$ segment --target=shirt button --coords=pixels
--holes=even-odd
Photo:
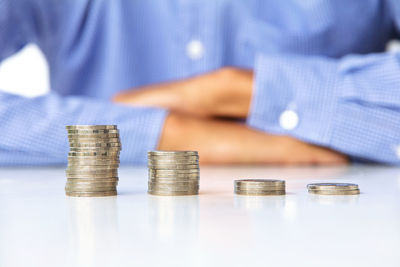
[[[201,41],[197,40],[192,40],[187,44],[186,51],[187,55],[190,59],[195,60],[202,58],[204,54],[204,47]]]
[[[281,127],[286,130],[291,130],[297,127],[297,126],[299,122],[299,118],[296,112],[292,110],[286,110],[280,115],[279,122]]]

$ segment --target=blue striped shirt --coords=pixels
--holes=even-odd
[[[36,43],[43,52],[50,66],[51,94],[30,98],[0,92],[0,165],[37,165],[65,163],[68,146],[65,124],[119,124],[123,146],[121,162],[142,164],[146,161],[146,151],[154,149],[157,145],[167,112],[163,109],[119,106],[110,102],[110,97],[121,90],[164,81],[180,79],[226,66],[234,66],[253,69],[255,73],[254,90],[250,113],[247,122],[251,127],[271,133],[290,135],[307,142],[332,148],[347,154],[356,159],[400,165],[400,53],[385,53],[385,46],[389,40],[400,37],[400,1],[394,0],[166,0],[0,0],[0,60],[12,55],[29,43]]]

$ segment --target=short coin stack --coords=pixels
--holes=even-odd
[[[315,184],[311,184],[307,185],[308,191],[308,192],[313,194],[328,195],[356,195],[361,193],[357,184],[343,183],[313,183]]]
[[[68,137],[70,145],[70,151],[68,155],[68,166],[66,170],[67,181],[65,189],[67,196],[86,197],[113,196],[117,194],[119,158],[121,147],[119,132],[116,125],[74,125],[72,126],[66,126],[68,133]]]
[[[234,180],[234,192],[239,195],[267,196],[268,195],[285,195],[285,180],[261,179],[243,179],[241,180]]]
[[[148,193],[154,195],[170,196],[191,195],[197,195],[199,191],[199,181],[200,175],[198,151],[150,151],[148,154],[148,166],[149,170]]]

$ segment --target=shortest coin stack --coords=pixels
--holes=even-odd
[[[311,184],[307,185],[308,191],[308,192],[313,194],[328,195],[356,195],[361,193],[357,184],[343,183],[313,183],[315,184]]]
[[[67,181],[65,189],[67,196],[86,197],[115,196],[117,193],[119,158],[121,147],[119,136],[119,132],[116,125],[75,125],[71,126],[66,126],[70,147],[70,151],[68,155],[68,166],[66,170]]]
[[[148,167],[149,174],[148,189],[148,193],[154,195],[170,196],[191,195],[197,195],[199,191],[199,180],[200,176],[199,163],[199,156],[197,151],[150,151],[148,154]]]
[[[285,180],[259,179],[244,179],[242,180],[234,180],[234,192],[239,195],[255,195],[259,196],[276,195],[285,195]]]

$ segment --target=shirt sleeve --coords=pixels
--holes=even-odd
[[[338,60],[319,56],[283,55],[259,55],[256,62],[253,100],[248,120],[249,125],[258,129],[278,134],[290,135],[307,142],[332,148],[349,155],[354,158],[390,164],[400,164],[400,53],[382,53],[367,55],[351,55]]]
[[[63,164],[67,162],[68,140],[65,125],[82,124],[116,124],[120,130],[120,136],[122,145],[121,162],[138,163],[145,163],[147,151],[156,148],[166,114],[166,110],[151,108],[135,108],[117,105],[106,101],[82,97],[62,97],[54,93],[34,98],[28,98],[0,92],[0,165],[30,165]],[[30,42],[37,42],[45,29],[49,31],[50,26],[43,22],[50,20],[42,17],[54,14],[50,8],[55,4],[51,1],[46,5],[40,1],[10,0],[0,0],[0,61],[18,51]],[[46,7],[47,12],[40,12],[39,4]],[[47,32],[45,36],[51,36]]]
[[[122,145],[121,162],[143,164],[146,160],[147,151],[156,148],[166,114],[166,110],[150,108],[133,108],[114,104],[89,98],[77,97],[61,97],[55,94],[51,94],[34,98],[27,98],[0,92],[0,122],[1,126],[0,137],[0,165],[29,165],[64,164],[67,160],[67,154],[69,147],[65,125],[82,124],[116,124],[120,130],[120,136]]]

